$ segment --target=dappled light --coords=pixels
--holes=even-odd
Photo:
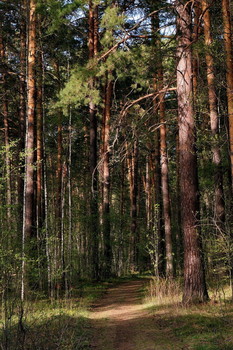
[[[233,350],[233,20],[233,0],[0,0],[0,350]]]
[[[91,318],[95,336],[92,342],[93,349],[104,350],[172,350],[203,349],[224,350],[233,349],[233,305],[224,309],[222,304],[197,305],[187,309],[182,303],[172,302],[172,295],[170,302],[167,294],[167,303],[159,304],[156,298],[148,304],[145,297],[145,292],[148,283],[142,280],[125,283],[108,291],[95,306],[92,310],[89,316]],[[142,294],[142,287],[144,291]]]

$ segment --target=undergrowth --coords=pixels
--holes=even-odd
[[[150,302],[155,305],[163,305],[172,304],[174,305],[181,302],[182,296],[182,290],[181,281],[179,280],[171,279],[167,279],[159,277],[153,277],[150,281],[150,282],[147,289],[146,298],[146,302]]]
[[[108,286],[113,283],[80,283],[78,289],[73,290],[69,298],[53,299],[41,299],[38,293],[38,299],[34,294],[32,300],[26,300],[23,304],[17,299],[12,297],[2,302],[0,325],[0,350],[82,350],[89,349],[91,334],[91,327],[88,312],[92,303],[103,294]]]
[[[164,347],[161,344],[160,350],[164,349],[169,350],[177,349],[194,350],[233,350],[233,305],[231,300],[230,289],[228,286],[215,287],[209,289],[210,300],[208,303],[195,305],[187,307],[182,304],[182,285],[180,280],[168,280],[160,278],[153,278],[147,288],[147,295],[145,301],[147,306],[154,318],[155,329],[159,325],[161,333],[168,332],[169,336],[167,334]]]

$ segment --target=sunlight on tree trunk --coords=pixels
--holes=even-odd
[[[197,173],[197,162],[195,146],[195,131],[192,95],[193,88],[192,85],[192,77],[191,34],[191,16],[189,6],[177,0],[175,6],[178,15],[177,22],[178,39],[177,56],[177,92],[178,104],[179,126],[179,154],[180,182],[182,217],[182,223],[184,239],[184,284],[183,303],[202,302],[208,299],[205,281],[205,276],[202,256],[201,239],[201,234],[198,226],[199,210],[198,182]]]

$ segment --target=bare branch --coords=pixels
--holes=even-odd
[[[168,88],[170,87],[166,87],[157,92],[155,92],[142,96],[139,98],[133,101],[124,109],[123,110],[121,114],[122,118],[124,117],[129,109],[136,104],[148,98],[153,97],[153,100],[161,95],[161,93],[165,93],[171,91],[176,91],[176,87]]]

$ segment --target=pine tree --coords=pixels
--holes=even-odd
[[[179,128],[179,163],[180,175],[179,173],[182,216],[182,224],[184,240],[184,284],[183,303],[202,302],[208,299],[208,296],[205,281],[205,275],[203,262],[200,230],[198,226],[199,212],[198,180],[197,175],[197,162],[195,144],[195,133],[194,116],[192,96],[192,64],[191,41],[192,34],[191,31],[191,17],[190,6],[177,0],[175,4],[175,9],[177,13],[177,30],[178,36],[177,59],[177,92],[178,106]]]

